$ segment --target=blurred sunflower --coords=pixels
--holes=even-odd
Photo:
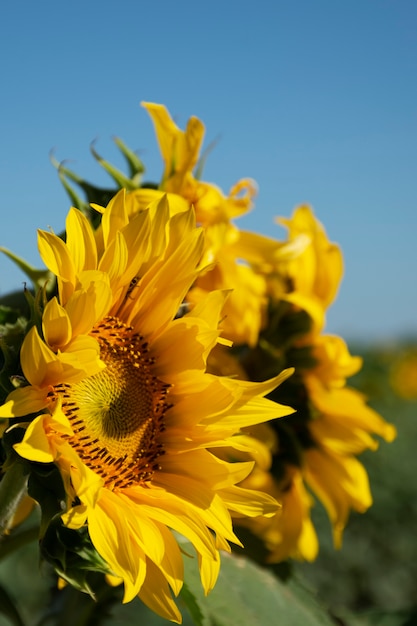
[[[417,400],[417,349],[411,347],[408,349],[403,351],[393,362],[390,369],[390,377],[389,375],[390,384],[394,392],[400,397],[406,400],[413,401]]]
[[[268,317],[258,344],[254,349],[239,353],[248,378],[256,381],[258,374],[279,367],[295,366],[295,374],[279,389],[272,392],[271,397],[278,401],[290,403],[297,411],[284,421],[271,423],[276,439],[268,437],[267,446],[272,456],[269,467],[258,467],[244,482],[245,486],[254,485],[272,495],[282,503],[282,509],[273,519],[249,520],[244,524],[264,540],[269,552],[269,560],[276,561],[291,557],[313,560],[318,553],[318,541],[309,515],[313,501],[309,490],[323,503],[332,524],[334,543],[338,548],[351,510],[363,512],[373,503],[367,473],[356,456],[366,449],[375,450],[378,446],[375,435],[391,442],[396,436],[395,428],[383,420],[374,410],[367,406],[363,395],[346,386],[346,379],[360,370],[362,359],[351,356],[345,343],[340,337],[321,334],[327,308],[335,298],[341,277],[343,264],[340,248],[328,240],[324,229],[307,205],[295,209],[292,218],[278,220],[288,227],[288,245],[303,238],[304,246],[297,245],[297,253],[289,257],[275,256],[273,247],[265,251],[263,263],[257,261],[257,270],[263,273],[268,285]],[[217,371],[222,371],[221,360],[217,355],[216,363]],[[256,437],[259,431],[250,431]]]
[[[214,586],[220,566],[219,549],[230,550],[229,542],[240,543],[232,528],[231,516],[273,516],[278,506],[271,496],[237,486],[252,470],[253,462],[228,463],[212,450],[230,447],[255,455],[250,438],[241,434],[241,428],[289,414],[293,410],[263,397],[289,376],[291,369],[261,384],[208,374],[205,366],[210,352],[221,340],[218,324],[226,295],[218,291],[209,293],[203,302],[181,317],[177,315],[184,297],[201,272],[204,245],[202,228],[196,228],[193,209],[170,206],[165,196],[130,218],[124,190],[104,209],[96,207],[102,214],[101,228],[95,233],[81,212],[72,208],[66,220],[66,242],[52,233],[39,231],[39,250],[45,264],[57,278],[58,295],[45,303],[41,323],[30,328],[21,347],[21,366],[28,384],[11,392],[0,410],[0,416],[17,418],[39,413],[27,426],[23,440],[14,447],[20,456],[38,463],[55,463],[60,469],[67,495],[67,509],[61,519],[73,530],[87,525],[92,544],[108,565],[112,575],[124,582],[124,602],[139,596],[152,610],[172,621],[181,622],[181,616],[170,593],[179,594],[183,581],[182,555],[172,530],[189,539],[197,552],[202,583],[206,594]]]

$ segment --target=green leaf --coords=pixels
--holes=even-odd
[[[6,532],[9,528],[16,510],[27,491],[28,471],[27,464],[17,460],[9,465],[0,482],[0,534]]]
[[[223,554],[219,579],[213,591],[205,598],[202,590],[195,559],[185,559],[185,568],[187,585],[193,594],[203,617],[201,626],[264,626],[271,623],[271,616],[274,616],[274,622],[283,626],[335,626],[334,622],[312,593],[303,588],[301,584],[293,581],[284,583],[275,578],[270,572],[257,566],[244,558]]]
[[[417,608],[413,608],[415,609],[403,610],[390,613],[377,610],[373,610],[368,612],[362,613],[360,618],[361,620],[358,624],[358,626],[415,626],[417,623]]]
[[[25,545],[38,539],[39,533],[39,527],[36,525],[17,532],[14,529],[10,534],[3,537],[2,538],[0,546],[0,561],[1,561]]]
[[[204,626],[203,615],[201,611],[197,600],[195,596],[191,591],[186,583],[184,583],[180,596],[181,599],[187,607],[188,610],[194,622],[195,626]]]
[[[13,378],[18,377],[22,375],[21,367],[19,358],[21,345],[23,341],[27,324],[27,320],[22,317],[18,317],[14,323],[8,322],[0,324],[0,385],[3,389],[0,389],[0,401],[3,403],[8,393],[14,389]],[[5,307],[1,307],[0,315],[4,312]],[[7,319],[11,319],[10,315]]]
[[[14,602],[9,594],[3,586],[0,586],[0,613],[6,616],[13,625],[18,626],[25,626],[23,621],[16,607]]]

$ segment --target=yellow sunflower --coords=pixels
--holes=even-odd
[[[249,519],[240,524],[250,528],[253,533],[262,539],[268,550],[268,561],[277,562],[291,557],[311,561],[317,557],[318,541],[310,515],[310,510],[314,500],[311,493],[324,505],[332,525],[334,546],[340,548],[344,529],[351,510],[363,513],[372,505],[372,496],[366,469],[356,456],[367,449],[376,450],[378,446],[377,436],[389,442],[396,437],[396,429],[366,404],[366,400],[360,392],[346,386],[346,378],[354,374],[361,366],[361,358],[351,356],[344,341],[338,336],[318,335],[311,349],[316,365],[297,374],[291,380],[304,402],[295,405],[298,411],[282,423],[268,424],[263,431],[258,427],[251,429],[251,433],[265,445],[274,459],[275,476],[270,473],[270,464],[260,463],[258,454],[255,468],[242,484],[246,487],[264,491],[278,500],[282,506],[276,517]]]
[[[129,218],[124,192],[120,192],[102,212],[101,232],[97,236],[81,212],[71,208],[66,221],[66,242],[50,232],[39,231],[39,250],[45,264],[57,278],[58,295],[45,304],[40,327],[32,326],[21,347],[21,366],[28,384],[13,391],[0,409],[0,417],[19,417],[39,413],[27,426],[23,440],[14,447],[19,455],[31,461],[58,465],[67,491],[67,509],[61,518],[72,529],[87,525],[91,541],[115,577],[123,581],[125,603],[137,595],[153,610],[171,621],[182,622],[171,592],[177,596],[183,583],[182,557],[173,530],[188,538],[197,552],[203,588],[207,594],[216,582],[220,563],[219,550],[230,550],[229,542],[240,543],[232,529],[231,515],[273,516],[278,506],[271,496],[236,486],[252,471],[252,462],[228,463],[212,451],[226,447],[250,451],[250,442],[239,429],[291,413],[292,409],[263,398],[291,373],[290,369],[265,383],[253,383],[209,374],[205,368],[208,355],[220,339],[219,321],[226,294],[218,291],[209,293],[203,302],[181,317],[177,315],[183,299],[200,273],[204,245],[202,228],[196,228],[194,211],[171,209],[165,196]]]
[[[304,310],[309,314],[313,322],[313,328],[315,332],[320,332],[325,325],[325,312],[335,299],[343,273],[343,260],[342,253],[338,245],[329,241],[323,226],[315,217],[311,207],[304,205],[296,207],[291,218],[278,218],[276,222],[287,227],[289,242],[296,242],[303,238],[309,242],[299,254],[290,259],[285,263],[280,263],[279,271],[286,276],[290,282],[289,293],[284,297],[287,301]]]
[[[398,397],[409,401],[413,401],[417,400],[417,350],[415,347],[411,347],[401,352],[391,365],[390,369],[389,380],[391,387]]]
[[[200,181],[194,172],[199,163],[202,144],[205,130],[204,125],[195,115],[189,119],[185,131],[181,130],[172,119],[166,107],[160,104],[142,102],[142,106],[147,110],[154,124],[157,139],[165,167],[160,188],[165,191],[177,194],[188,200],[195,207],[197,221],[204,225],[227,221],[245,213],[251,209],[253,200],[257,190],[255,182],[251,179],[242,179],[232,186],[229,195],[225,196],[217,186],[211,183]]]
[[[356,456],[367,449],[375,450],[379,447],[375,435],[391,443],[396,436],[395,426],[386,422],[379,414],[366,404],[366,399],[360,392],[346,386],[346,378],[360,370],[362,359],[351,356],[345,343],[339,336],[323,335],[316,338],[313,348],[313,355],[318,363],[315,367],[306,371],[303,377],[312,410],[313,418],[310,422],[308,428],[315,445],[305,451],[304,477],[307,483],[325,506],[332,524],[335,545],[340,547],[342,534],[351,509],[362,513],[372,504],[372,500],[367,471]]]
[[[259,340],[253,348],[244,352],[240,366],[245,368],[244,376],[257,380],[258,372],[279,367],[296,366],[296,373],[273,397],[285,402],[290,398],[296,412],[285,421],[272,424],[277,433],[277,444],[274,450],[273,476],[268,476],[267,469],[258,467],[244,483],[254,485],[256,479],[263,489],[282,503],[279,515],[267,520],[248,520],[247,525],[264,540],[270,551],[269,558],[278,560],[292,556],[311,560],[317,555],[318,544],[310,518],[311,498],[305,488],[310,490],[324,505],[331,521],[335,546],[340,546],[343,531],[351,509],[363,513],[373,503],[367,472],[356,456],[366,449],[374,450],[379,446],[374,434],[390,442],[395,438],[395,429],[370,408],[361,394],[346,386],[346,379],[360,370],[362,359],[350,355],[345,342],[339,337],[321,334],[327,308],[335,298],[342,274],[343,263],[340,248],[328,240],[326,233],[308,206],[299,206],[289,220],[278,220],[289,228],[289,237],[285,245],[272,241],[263,246],[253,234],[241,234],[240,246],[245,244],[253,270],[267,281],[268,316]],[[220,372],[222,351],[218,348],[216,367]]]

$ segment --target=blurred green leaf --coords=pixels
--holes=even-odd
[[[390,613],[379,611],[370,611],[362,614],[360,624],[364,626],[416,626],[417,622],[417,608],[414,609],[398,611]]]
[[[203,592],[195,559],[185,559],[185,579],[197,602],[203,617],[201,624],[205,626],[264,626],[271,623],[271,615],[277,624],[280,619],[283,626],[334,626],[335,623],[313,595],[296,582],[283,583],[266,570],[259,567],[244,558],[223,553],[220,575],[214,590],[205,598]],[[185,548],[187,552],[191,552],[191,548]]]
[[[0,545],[0,561],[7,557],[18,549],[27,544],[38,539],[39,533],[39,526],[36,525],[17,532],[13,529],[9,535],[2,537]]]
[[[25,626],[25,625],[17,609],[13,600],[7,591],[3,586],[0,586],[0,613],[7,617],[10,623],[16,626]]]
[[[7,470],[2,477],[0,483],[0,534],[7,532],[17,508],[26,492],[28,477],[28,467],[26,463],[16,460],[9,464]]]

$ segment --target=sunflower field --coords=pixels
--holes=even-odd
[[[239,229],[239,217],[255,209],[256,183],[250,179],[239,179],[227,193],[204,179],[204,124],[193,116],[182,131],[162,104],[142,103],[153,124],[162,160],[161,179],[149,182],[143,162],[121,139],[115,143],[126,162],[126,172],[117,168],[91,148],[92,154],[112,182],[104,189],[51,158],[71,204],[63,214],[61,233],[38,230],[39,268],[34,268],[5,247],[0,250],[28,276],[25,288],[3,297],[0,305],[0,624],[24,626],[139,624],[155,626],[171,622],[202,626],[266,625],[301,626],[411,626],[417,622],[415,533],[417,505],[414,480],[417,395],[417,346],[412,339],[373,346],[347,345],[344,338],[326,333],[326,312],[337,296],[343,273],[343,254],[308,205],[297,206],[290,216],[276,216],[287,235],[282,239]]]

